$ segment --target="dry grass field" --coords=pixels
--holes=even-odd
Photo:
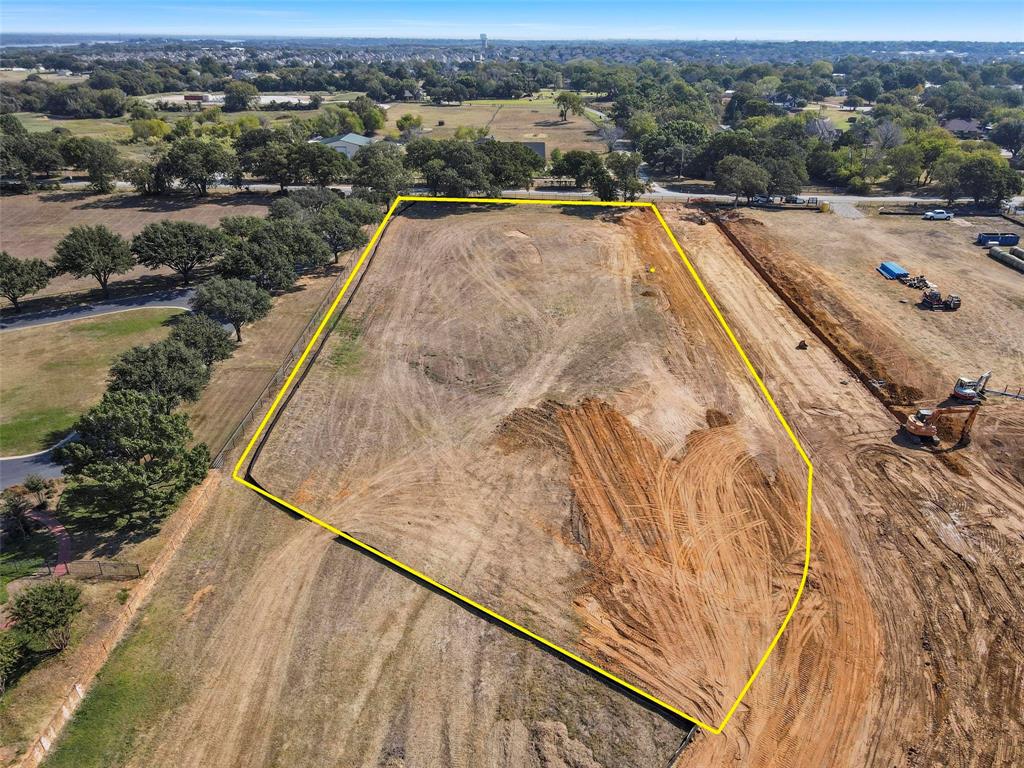
[[[529,101],[523,100],[514,102],[468,103],[457,106],[442,106],[396,103],[388,111],[386,129],[396,129],[396,122],[404,113],[422,117],[424,135],[433,138],[451,138],[459,126],[478,128],[487,127],[496,139],[504,141],[544,141],[549,156],[552,149],[594,151],[602,154],[608,150],[594,124],[585,117],[570,115],[570,119],[563,123],[552,101],[548,100]]]
[[[633,766],[1004,766],[1024,761],[1021,679],[1024,589],[1019,557],[1024,521],[1019,482],[999,461],[983,414],[974,444],[933,453],[898,439],[898,422],[761,280],[716,225],[700,226],[687,208],[665,205],[663,212],[816,466],[812,559],[807,589],[791,624],[722,736],[700,733],[677,755],[684,732],[621,694],[224,480],[136,631],[118,650],[54,760],[56,766],[283,765],[612,767]],[[477,598],[699,714],[714,716],[743,681],[789,603],[802,563],[799,477],[789,453],[690,279],[645,213],[583,215],[551,209],[446,209],[418,204],[392,223],[357,293],[254,464],[253,475],[271,490]],[[831,228],[835,220],[820,215],[802,228]],[[863,301],[836,308],[855,317]]]
[[[0,197],[0,248],[19,258],[39,258],[50,261],[57,243],[73,226],[104,224],[127,238],[139,231],[148,223],[166,219],[183,220],[215,226],[223,217],[231,215],[265,215],[270,199],[262,195],[212,194],[206,198],[148,198],[125,194],[99,195],[77,192],[48,192]],[[53,279],[40,296],[96,289],[96,282],[90,278],[76,279],[66,274]],[[110,282],[113,289],[123,282],[154,274],[152,269],[137,267],[124,275],[118,276]],[[170,274],[169,270],[158,270],[159,274]]]

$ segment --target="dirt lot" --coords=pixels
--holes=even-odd
[[[295,487],[295,500],[378,546],[396,542],[444,557],[430,567],[492,591],[533,623],[570,615],[555,631],[575,631],[580,649],[618,661],[629,675],[651,675],[668,659],[665,682],[683,689],[698,670],[706,674],[699,695],[710,708],[736,676],[736,661],[755,654],[753,639],[726,633],[760,626],[743,608],[783,611],[798,559],[784,560],[774,573],[750,563],[780,541],[790,507],[773,508],[773,497],[786,493],[790,466],[767,439],[746,459],[741,449],[760,439],[760,407],[748,399],[696,303],[638,217],[554,227],[496,210],[484,216],[406,217],[388,234],[344,325],[339,325],[255,469],[272,490]],[[792,624],[722,736],[700,734],[680,755],[677,766],[1004,766],[1024,760],[1022,507],[1019,486],[981,444],[940,455],[898,441],[896,420],[755,274],[718,228],[694,224],[687,209],[665,209],[672,226],[816,464],[814,542],[809,585]],[[96,765],[326,765],[665,766],[680,743],[681,732],[588,677],[268,505],[238,486],[226,484],[104,681],[116,691],[141,677],[137,665],[171,672],[176,695],[155,708],[121,706],[113,748]],[[681,575],[680,589],[650,600],[666,568]],[[733,601],[710,612],[706,589],[716,582]],[[414,260],[395,258],[403,237],[417,244]],[[540,562],[540,580],[522,578],[527,565]],[[718,511],[746,500],[730,522]],[[306,446],[285,440],[304,426]],[[578,589],[566,613],[565,586]]]
[[[792,471],[762,438],[759,450],[742,440],[757,434],[759,403],[743,398],[721,339],[650,231],[633,215],[620,224],[601,222],[594,242],[586,242],[587,227],[544,227],[546,212],[467,214],[455,233],[449,218],[407,213],[390,233],[349,312],[351,327],[326,346],[253,470],[270,489],[458,587],[470,584],[491,604],[699,715],[719,712],[724,692],[763,646],[751,641],[756,610],[779,613],[799,563]],[[988,764],[1014,754],[1021,743],[1020,695],[1003,696],[1020,676],[1021,582],[1018,551],[1024,520],[1017,484],[982,447],[937,456],[901,445],[895,419],[820,345],[796,349],[809,333],[757,278],[716,228],[693,225],[674,210],[670,219],[776,393],[819,465],[812,575],[805,603],[723,738],[699,738],[680,764],[718,765],[730,756],[752,765],[805,764]],[[417,244],[415,263],[389,259],[406,239]],[[644,291],[654,293],[656,316],[644,313]],[[582,330],[570,298],[587,308]],[[765,553],[775,553],[778,569],[764,568]],[[678,338],[654,321],[667,315]],[[749,457],[772,455],[770,471]],[[602,292],[610,272],[620,291]],[[636,330],[621,340],[607,328]],[[477,306],[478,283],[491,298]],[[586,343],[601,338],[598,356]]]
[[[437,106],[417,104],[394,104],[388,111],[388,128],[395,128],[396,121],[405,113],[422,116],[425,135],[434,138],[451,138],[458,126],[489,127],[495,139],[506,141],[544,141],[548,155],[555,146],[563,151],[576,150],[594,151],[603,154],[607,148],[593,123],[584,117],[571,115],[567,122],[562,122],[552,101],[524,102],[485,104],[465,104],[458,106]]]
[[[214,226],[226,215],[265,215],[270,199],[257,195],[215,194],[203,199],[189,198],[167,198],[153,199],[124,194],[98,195],[76,192],[51,192],[25,195],[0,196],[0,247],[16,257],[51,260],[56,243],[74,226],[104,224],[124,236],[130,236],[141,230],[146,224],[165,219],[185,220]],[[96,289],[96,281],[90,278],[76,279],[66,274],[53,279],[40,295],[46,295]],[[155,272],[144,267],[138,267],[112,280],[111,287]],[[161,274],[170,274],[166,269]]]
[[[823,325],[871,369],[873,378],[890,382],[885,388],[906,411],[946,402],[957,376],[975,376],[992,369],[991,389],[1024,387],[1024,281],[1020,274],[987,257],[986,250],[971,244],[979,231],[1021,231],[1020,227],[999,218],[968,218],[945,222],[927,222],[916,217],[871,215],[858,221],[808,212],[773,213],[760,211],[746,214],[729,228],[771,269],[775,270],[808,308],[819,307]],[[1024,452],[1015,449],[1024,434],[1024,402],[990,396],[975,429],[987,452],[1024,483]],[[946,294],[955,292],[963,298],[962,310],[952,313],[926,311],[917,306],[921,292],[882,278],[874,269],[884,260],[895,260],[915,275],[923,273]]]

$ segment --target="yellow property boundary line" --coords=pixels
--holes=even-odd
[[[399,196],[394,201],[345,281],[342,287],[276,396],[235,466],[232,475],[233,479],[250,489],[322,527],[351,544],[444,593],[465,605],[477,610],[667,711],[688,721],[713,734],[720,734],[732,717],[764,666],[794,614],[807,582],[810,562],[813,466],[805,451],[686,255],[655,204],[648,202],[604,202],[531,199],[452,198],[417,196]],[[766,399],[807,468],[806,523],[805,548],[802,576],[795,596],[778,630],[737,697],[717,727],[676,708],[600,667],[561,647],[466,596],[248,481],[240,472],[242,467],[359,271],[379,240],[398,205],[406,202],[455,203],[517,205],[563,205],[650,208],[662,226],[696,284]]]

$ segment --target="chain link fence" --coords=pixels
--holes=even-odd
[[[342,271],[331,285],[317,309],[299,335],[288,354],[259,395],[217,452],[211,462],[211,468],[221,468],[227,455],[237,446],[254,420],[263,412],[268,403],[280,388],[329,309],[348,274]]]

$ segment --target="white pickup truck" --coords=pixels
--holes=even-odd
[[[939,208],[934,210],[928,211],[921,217],[926,220],[953,220],[954,214]]]

